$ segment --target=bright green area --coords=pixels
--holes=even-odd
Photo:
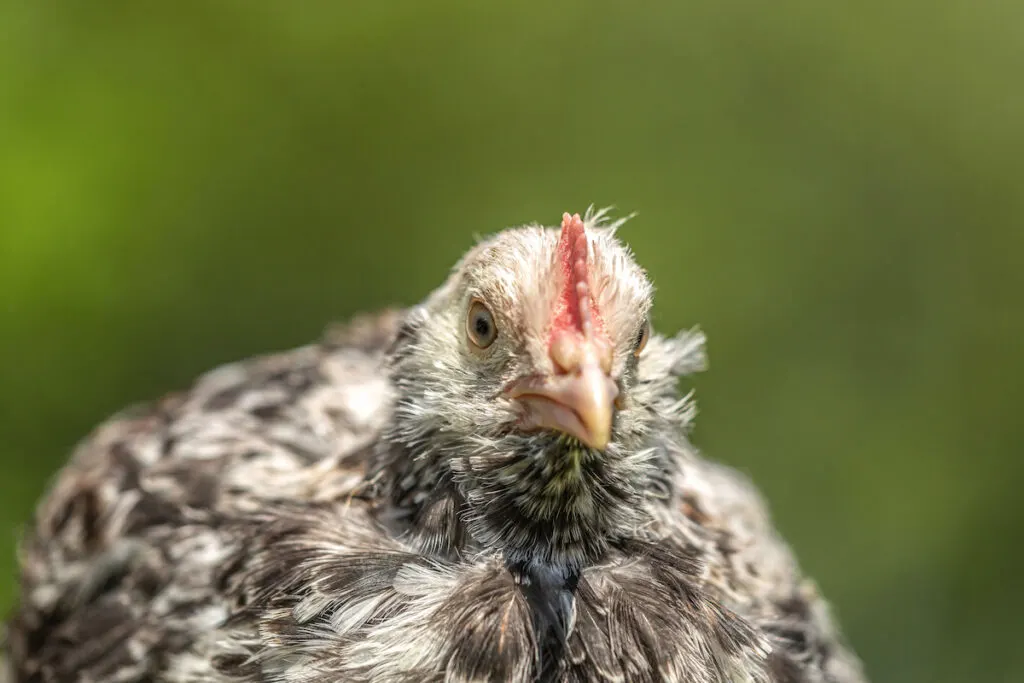
[[[1024,5],[993,0],[637,2],[371,1],[266,3],[236,0],[213,3],[3,3],[0,19],[0,516],[3,577],[13,576],[15,530],[68,450],[95,422],[126,403],[160,394],[220,361],[307,341],[326,321],[394,302],[412,302],[435,286],[475,234],[609,202],[640,215],[622,230],[659,287],[657,325],[665,331],[700,323],[709,334],[712,370],[697,381],[701,410],[697,439],[707,452],[750,471],[770,500],[780,526],[834,605],[876,683],[962,683],[1024,680],[1021,591],[1024,369]],[[14,598],[8,579],[0,603]]]

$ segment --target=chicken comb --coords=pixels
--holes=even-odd
[[[562,279],[562,288],[556,300],[552,326],[552,337],[560,333],[575,332],[589,338],[602,326],[598,312],[594,308],[589,278],[590,268],[587,236],[584,224],[579,215],[564,213],[561,226],[561,230],[556,250],[556,258]]]

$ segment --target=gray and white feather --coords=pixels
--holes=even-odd
[[[366,316],[330,330],[319,343],[214,369],[186,390],[112,417],[83,441],[49,489],[21,546],[21,596],[6,633],[7,683],[331,683],[510,682],[863,683],[866,679],[817,592],[776,532],[756,488],[735,471],[702,458],[686,438],[695,412],[691,395],[679,393],[678,379],[703,368],[704,338],[698,330],[667,337],[649,331],[652,286],[614,231],[621,224],[600,211],[564,217],[561,228],[534,226],[506,230],[482,241],[455,266],[446,282],[416,307]]]

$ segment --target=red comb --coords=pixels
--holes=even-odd
[[[591,337],[596,329],[600,331],[602,324],[598,312],[594,309],[589,280],[590,269],[587,238],[585,228],[579,214],[572,215],[565,213],[562,220],[561,231],[556,251],[556,257],[562,278],[562,289],[555,303],[551,334],[553,340],[558,333],[569,331],[581,334],[585,337]]]

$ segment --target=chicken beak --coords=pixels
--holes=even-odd
[[[565,404],[578,416],[583,428],[578,433],[568,432],[590,447],[599,450],[604,450],[610,441],[614,410],[614,403],[618,393],[618,386],[595,364],[583,368],[582,372],[565,383]]]
[[[524,410],[523,427],[530,429],[551,429],[574,437],[589,447],[598,450],[605,450],[610,440],[616,400],[619,392],[618,386],[606,370],[608,363],[603,363],[584,341],[584,348],[579,349],[581,361],[572,373],[525,377],[512,383],[506,391],[506,395],[518,401]]]

